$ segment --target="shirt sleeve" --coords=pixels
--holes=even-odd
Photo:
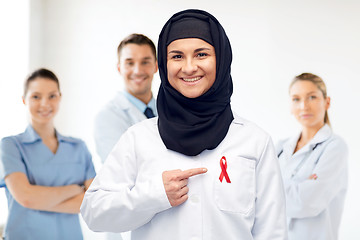
[[[346,144],[339,138],[337,138],[328,143],[323,151],[319,156],[318,162],[312,173],[317,175],[317,180],[307,179],[301,182],[297,182],[291,179],[285,179],[285,188],[287,204],[287,215],[291,218],[304,218],[316,216],[329,206],[332,200],[339,194],[345,194],[347,186],[347,166],[348,150]]]
[[[121,117],[116,114],[108,105],[107,107],[99,112],[95,119],[94,126],[94,136],[96,149],[97,153],[100,157],[101,161],[104,163],[109,154],[123,133],[127,130],[127,126],[121,118]]]
[[[255,219],[252,231],[253,237],[254,240],[266,239],[267,240],[287,240],[286,212],[285,207],[285,198],[281,176],[280,170],[274,147],[270,137],[268,137],[265,147],[256,167],[256,192]]]
[[[3,181],[6,176],[14,172],[21,172],[25,174],[26,174],[26,167],[22,159],[19,148],[16,144],[14,137],[6,137],[1,140],[0,145],[0,159],[1,157],[0,166],[0,179]]]
[[[121,138],[107,159],[101,170],[86,193],[81,208],[81,213],[89,228],[94,231],[121,232],[132,230],[144,225],[152,219],[154,215],[171,207],[166,195],[163,184],[161,175],[149,179],[145,182],[141,182],[137,181],[137,176],[138,168],[136,160],[136,153],[134,150],[134,139],[128,131]]]

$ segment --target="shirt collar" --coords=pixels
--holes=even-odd
[[[25,132],[20,135],[20,141],[24,143],[33,143],[41,140],[40,136],[38,135],[31,125],[28,125],[28,126],[25,131]]]
[[[124,96],[126,97],[128,101],[134,105],[139,111],[144,112],[147,107],[151,108],[152,109],[155,116],[157,116],[157,112],[155,99],[152,97],[150,101],[147,105],[137,98],[132,95],[126,91],[123,91]]]
[[[20,141],[24,143],[34,143],[42,140],[41,138],[31,125],[28,125],[28,126],[23,134],[20,135]],[[55,129],[55,133],[57,137],[58,142],[76,142],[76,140],[62,135]]]

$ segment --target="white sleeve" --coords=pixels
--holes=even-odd
[[[342,191],[346,190],[347,186],[347,163],[348,151],[345,142],[338,138],[329,142],[322,153],[319,157],[318,162],[313,171],[313,174],[316,174],[318,178],[315,180],[308,179],[301,182],[296,182],[291,179],[285,179],[285,189],[287,200],[287,216],[291,218],[304,218],[316,216],[329,206],[330,202],[339,194],[345,194]]]
[[[89,228],[94,231],[117,232],[122,232],[135,229],[145,224],[151,220],[154,215],[171,207],[165,192],[161,174],[160,175],[141,182],[137,181],[138,167],[137,165],[136,154],[134,150],[134,140],[130,133],[126,132],[115,146],[102,168],[85,194],[83,202],[81,206],[81,213]]]
[[[274,147],[270,137],[269,137],[266,143],[265,147],[256,167],[256,192],[255,215],[254,225],[252,230],[253,238],[255,240],[287,240],[287,234],[285,202],[285,198],[282,181],[280,170]]]

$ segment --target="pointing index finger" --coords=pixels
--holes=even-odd
[[[192,169],[185,170],[181,173],[181,177],[182,179],[186,179],[193,176],[205,173],[207,172],[207,169],[205,168],[194,168]]]

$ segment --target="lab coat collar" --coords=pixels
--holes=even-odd
[[[285,143],[283,149],[284,153],[288,156],[292,156],[296,146],[301,133],[301,132],[297,134],[292,137],[287,141]]]
[[[234,118],[233,121],[234,124],[239,124],[243,125],[245,121],[244,119],[239,116],[235,113],[233,113]]]
[[[331,137],[332,133],[332,131],[329,125],[327,124],[325,124],[316,134],[313,138],[309,143],[309,147],[314,148],[316,144],[319,144],[325,141]]]
[[[121,91],[117,92],[117,93],[113,102],[114,103],[116,107],[122,110],[128,110],[130,108],[130,104],[131,104],[129,100],[128,100],[124,94],[124,92]]]
[[[295,153],[296,155],[313,149],[316,145],[321,143],[325,141],[330,138],[332,134],[332,130],[328,124],[325,124],[307,144],[302,148]],[[296,135],[295,135],[288,140],[284,145],[284,147],[283,151],[287,153],[287,155],[291,156],[292,155],[294,151],[299,138],[300,138],[301,132],[300,132]]]

